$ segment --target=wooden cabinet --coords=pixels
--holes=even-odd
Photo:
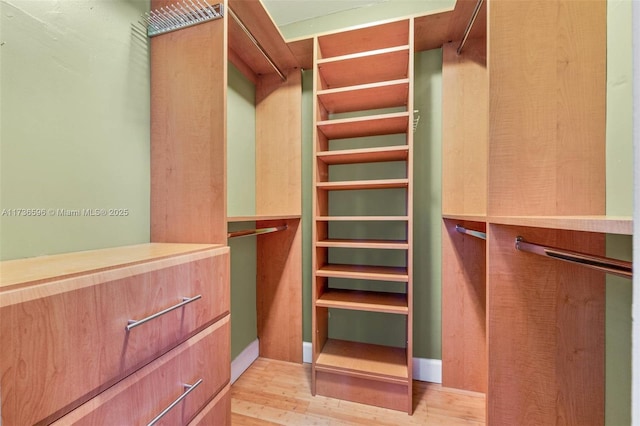
[[[461,37],[443,46],[443,385],[487,393],[487,424],[604,424],[604,330],[605,274],[585,267],[516,250],[516,237],[541,245],[604,257],[606,233],[632,234],[631,218],[610,218],[605,215],[605,124],[606,2],[544,1],[516,2],[489,0],[480,12],[481,17],[461,53],[457,52]],[[456,225],[486,233],[486,241],[458,233]]]
[[[412,413],[412,403],[412,215],[413,19],[315,37],[314,69],[314,126],[313,329],[312,393],[401,410]],[[405,343],[402,348],[335,338],[328,319],[333,309],[393,314],[404,318]],[[364,191],[369,193],[392,188],[401,191],[401,204],[390,215],[376,216],[359,211],[355,206],[332,199],[332,194],[339,191]],[[332,177],[332,167],[349,167],[394,161],[403,163],[403,177],[370,176],[361,180],[340,180]],[[397,222],[402,230],[399,239],[380,239],[370,235],[358,239],[340,234],[333,226],[337,222],[382,225],[389,222]],[[331,253],[335,250],[354,250],[394,251],[402,253],[403,264],[394,266],[382,264],[346,264]],[[381,144],[351,148],[346,140],[401,134],[404,143],[399,146],[384,140]],[[385,285],[390,283],[400,284],[401,290],[375,290],[372,285]],[[346,288],[334,285],[337,279],[347,283]],[[366,283],[363,288],[356,288],[355,281]]]
[[[54,425],[73,425],[118,424],[145,425],[157,419],[158,424],[175,425],[188,424],[205,405],[229,382],[230,372],[229,346],[230,342],[230,326],[229,317],[227,314],[223,319],[210,326],[181,345],[144,367],[54,423]],[[165,412],[175,401],[180,401],[177,405]],[[216,419],[212,424],[227,424]]]
[[[0,337],[3,342],[0,352],[0,365],[2,369],[2,419],[5,424],[30,424],[54,420],[115,384],[193,336],[199,336],[202,330],[229,315],[229,256],[227,247],[204,245],[172,244],[146,244],[143,245],[2,262],[2,284],[0,288]],[[214,353],[228,364],[228,346],[222,336]],[[142,320],[152,317],[147,321],[128,330],[131,320]]]

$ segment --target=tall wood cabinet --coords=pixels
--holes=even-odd
[[[412,412],[412,248],[413,50],[413,20],[404,20],[386,24],[315,37],[314,81],[313,284],[313,348],[312,393]],[[328,319],[333,309],[388,313],[404,317],[404,347],[395,347],[336,338]],[[380,176],[363,180],[336,180],[331,168],[397,161],[404,163],[404,176],[400,178]],[[358,210],[356,191],[373,192],[385,189],[402,190],[402,201],[397,210],[380,217]],[[402,265],[368,264],[347,264],[331,252],[340,249],[386,251],[400,251],[404,260]],[[335,225],[339,222],[348,222],[366,230],[368,224],[399,223],[404,232],[397,240],[381,240],[371,235],[358,239],[343,235]],[[349,142],[356,138],[402,134],[403,144],[354,145]],[[339,201],[332,196],[336,191],[350,191],[355,193],[351,202]]]
[[[604,424],[604,332],[605,274],[585,267],[516,250],[517,236],[536,244],[600,256],[605,256],[605,234],[632,234],[631,218],[607,218],[605,208],[606,26],[606,1],[511,2],[502,0],[488,0],[462,52],[458,54],[459,39],[443,46],[443,355],[443,385],[487,393],[487,424]],[[457,232],[456,225],[486,233],[486,241]]]

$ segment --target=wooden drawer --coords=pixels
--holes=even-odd
[[[230,339],[229,314],[222,319],[155,361],[138,371],[57,421],[53,425],[146,425],[187,391],[183,384],[193,385],[201,379],[200,384],[192,389],[183,399],[167,412],[156,424],[161,425],[186,425],[230,381]]]
[[[0,366],[2,370],[2,419],[4,425],[19,425],[54,420],[187,339],[229,312],[229,247],[220,247],[107,270],[0,292]],[[183,297],[197,296],[201,298],[130,330],[125,329],[130,319],[141,319],[180,303]]]
[[[220,391],[216,397],[189,423],[189,426],[231,426],[231,398],[230,383],[224,389]]]

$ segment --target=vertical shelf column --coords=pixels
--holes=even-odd
[[[314,128],[313,321],[312,393],[405,411],[412,414],[413,300],[412,282],[413,140],[413,19],[400,21],[316,37],[314,41]],[[403,323],[404,338],[395,345],[333,329],[330,321],[332,309],[338,317],[343,312],[362,318],[378,315],[392,315]],[[402,198],[402,207],[385,205],[376,191],[396,191]],[[391,239],[389,229],[400,229],[402,235]],[[387,264],[388,258],[401,259],[397,264]]]

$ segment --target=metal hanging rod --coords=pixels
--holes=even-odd
[[[594,269],[617,275],[626,278],[632,278],[632,263],[625,261],[598,256],[591,255],[557,248],[544,246],[527,242],[521,237],[517,237],[515,241],[515,248],[518,250],[532,253],[556,259],[578,264]]]
[[[286,81],[286,78],[283,72],[281,71],[268,54],[253,35],[244,24],[232,10],[229,7],[228,10],[229,14],[240,27],[254,45],[270,65],[283,81]]]
[[[151,37],[217,19],[222,18],[224,14],[223,4],[210,5],[206,0],[182,0],[182,1],[169,6],[159,8],[143,14],[141,17],[144,22],[140,22],[147,30],[147,35]]]
[[[478,238],[485,240],[486,240],[486,233],[478,231],[473,230],[469,230],[464,227],[460,225],[456,225],[456,227],[455,228],[457,232],[472,236]]]
[[[258,235],[276,232],[281,231],[288,229],[288,225],[280,225],[282,226],[264,228],[247,230],[238,231],[230,232],[228,234],[228,238],[233,238],[249,236]]]
[[[470,31],[473,26],[481,8],[484,0],[478,0],[478,1],[474,9],[463,35],[463,38],[457,50],[457,54],[460,55],[466,42],[469,35]]]

